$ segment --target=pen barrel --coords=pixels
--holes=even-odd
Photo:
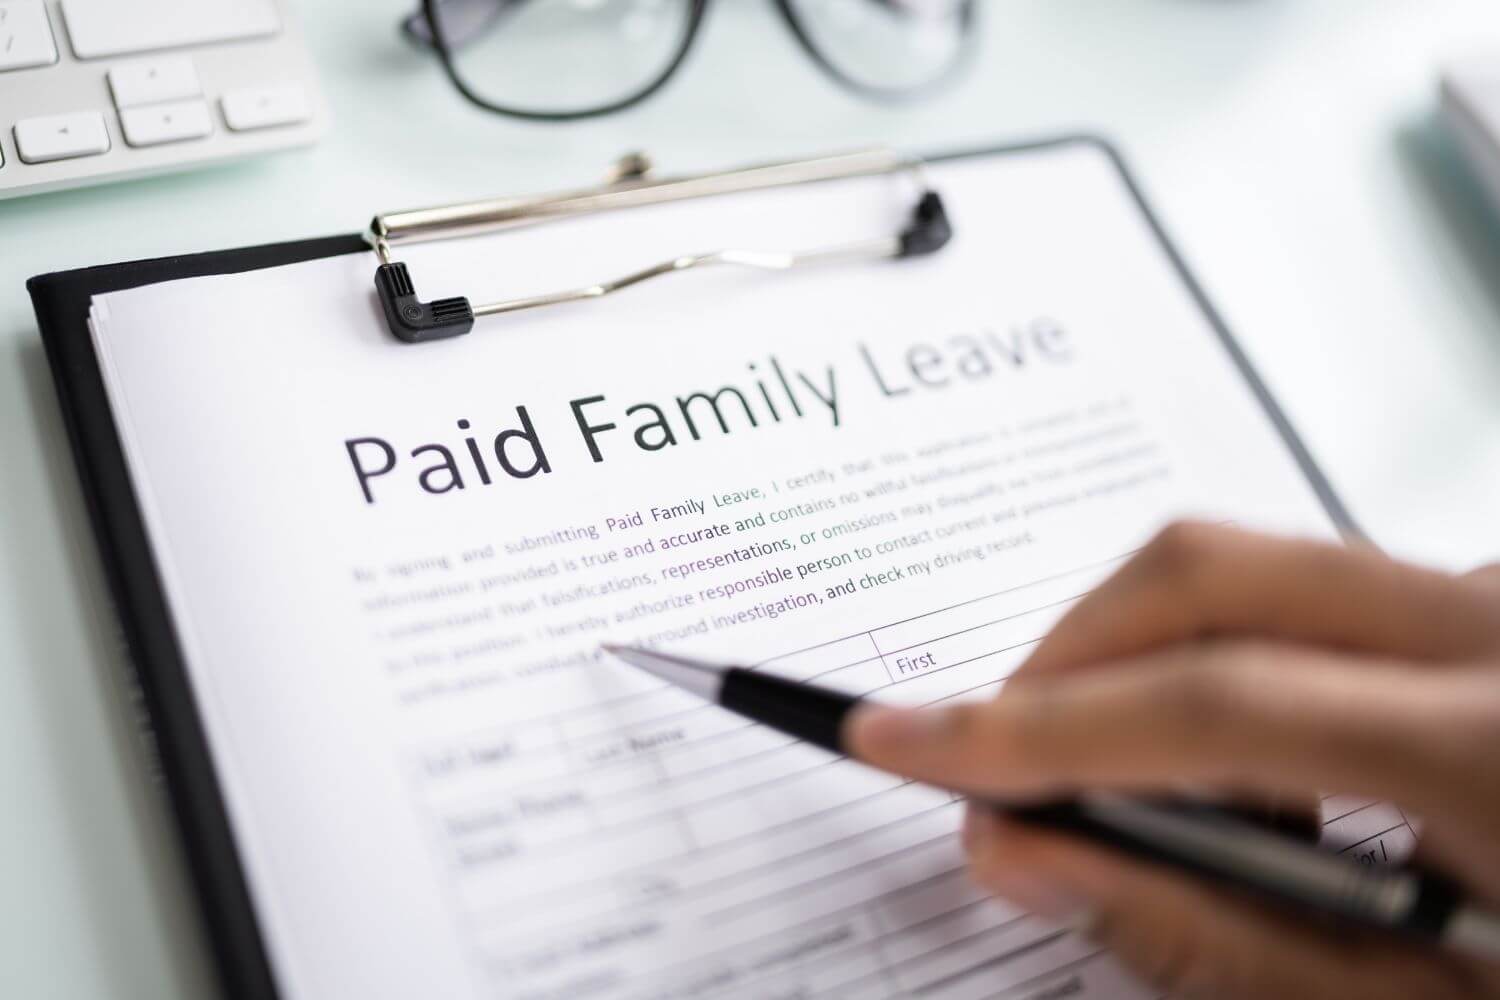
[[[1014,820],[1081,837],[1143,860],[1194,874],[1297,911],[1313,911],[1359,924],[1443,940],[1462,950],[1491,956],[1500,950],[1500,918],[1464,908],[1462,898],[1449,881],[1425,870],[1371,871],[1309,843],[1305,827],[1291,831],[1254,811],[1206,800],[1149,800],[1109,793],[1085,793],[1070,800],[1032,804],[989,802],[989,807]],[[848,715],[859,703],[858,697],[743,668],[724,670],[717,698],[721,706],[811,744],[844,755],[842,732]]]
[[[844,753],[841,735],[845,718],[859,701],[853,696],[742,668],[733,668],[725,672],[718,702],[724,707],[792,736],[840,754]]]
[[[1266,829],[1235,815],[1194,804],[1148,801],[1110,795],[1085,796],[1076,800],[1020,807],[996,805],[997,811],[1023,822],[1081,836],[1141,859],[1192,872],[1225,885],[1298,909],[1310,909],[1358,923],[1440,938],[1461,898],[1449,881],[1431,873],[1412,870],[1371,871],[1350,860]]]

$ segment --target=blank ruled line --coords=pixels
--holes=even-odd
[[[906,936],[916,928],[952,919],[960,913],[989,902],[989,898],[981,898],[918,922],[894,930],[882,931],[868,943],[868,947],[878,952],[883,943]],[[898,978],[897,974],[904,965],[912,963],[913,958],[904,958],[888,965],[888,969],[881,969],[828,985],[810,996],[817,997],[836,996],[849,987],[876,979]],[[968,938],[979,937],[1029,918],[1025,914],[991,926]],[[823,963],[814,960],[813,967]],[[922,955],[929,955],[933,952],[922,952]],[[907,991],[901,990],[903,997]]]
[[[913,933],[923,932],[938,923],[952,918],[958,914],[976,907],[995,902],[994,897],[985,894],[952,908],[911,923],[894,928],[888,932],[888,936],[902,936]]]
[[[876,980],[883,980],[889,983],[893,981],[893,972],[884,968],[880,968],[873,972],[864,973],[849,979],[839,981],[808,995],[811,998],[828,997],[832,996],[841,997],[846,995],[845,991],[860,984]],[[894,996],[908,996],[904,989],[898,987],[898,991]],[[870,942],[869,947],[875,951],[880,939]]]
[[[906,778],[897,785],[858,797],[842,803],[763,827],[726,840],[716,842],[699,849],[697,853],[701,854],[740,844],[748,840],[759,839],[769,833],[801,825],[809,820],[840,812],[899,791],[916,783]]]
[[[1066,930],[1056,930],[1024,944],[987,958],[975,964],[923,984],[912,989],[913,996],[925,996],[945,989],[978,973],[1012,961],[1017,958],[1044,948],[1067,936],[1070,932]]]
[[[734,837],[700,846],[665,860],[644,862],[630,868],[616,870],[606,875],[542,890],[530,895],[513,898],[493,908],[507,919],[512,919],[516,909],[526,909],[562,901],[570,890],[589,889],[618,882],[622,877],[671,865],[680,865],[720,851],[735,848],[750,840],[761,839],[768,835],[846,810],[853,809],[901,790],[914,783],[908,780],[896,786],[871,793],[843,803],[751,831]]]
[[[918,922],[898,928],[884,929],[872,915],[876,912],[869,903],[846,908],[845,913],[859,908],[869,912],[871,926],[877,932],[868,939],[821,955],[804,963],[749,980],[740,980],[706,996],[720,996],[769,979],[805,976],[809,970],[821,970],[847,964],[851,955],[862,952],[879,954],[883,944],[953,918],[963,912],[990,901],[987,896],[958,905]],[[878,969],[829,985],[811,996],[836,995],[860,983],[881,979],[889,982],[893,972],[954,946],[971,943],[987,935],[1010,929],[1031,917],[1026,914],[1019,914],[924,952],[890,963],[888,968],[882,960]],[[719,956],[740,954],[748,947],[778,937],[788,937],[808,926],[838,924],[839,920],[831,919],[838,911],[817,918],[737,942],[697,959],[672,965],[652,976],[669,984],[672,980],[671,972],[703,962],[706,966]],[[896,995],[906,995],[904,989]]]
[[[731,885],[764,870],[780,868],[804,858],[814,856],[839,847],[847,846],[868,839],[878,832],[898,828],[938,812],[949,809],[957,803],[945,802],[868,829],[859,833],[844,837],[749,868],[730,873],[693,886],[692,892],[696,894],[705,891],[711,886],[717,887]]]
[[[1353,843],[1341,849],[1338,853],[1343,854],[1347,852],[1402,828],[1407,827],[1406,823],[1403,821],[1396,824]]]
[[[959,865],[938,871],[913,882],[904,884],[858,901],[838,907],[803,923],[812,923],[825,918],[850,912],[886,902],[896,897],[908,894],[959,874],[965,870],[965,866]],[[799,924],[792,927],[803,926]]]
[[[883,663],[882,654],[852,661],[836,667],[828,668],[802,678],[795,678],[798,683],[812,683],[823,678],[857,667]]]
[[[817,876],[791,886],[785,886],[772,894],[767,894],[765,898],[777,897],[791,892],[795,893],[808,886],[849,873],[879,862],[887,861],[911,850],[918,850],[945,840],[951,840],[958,835],[951,831],[933,838],[913,844],[908,844],[892,852],[861,864],[828,873],[821,873]],[[518,901],[520,906],[532,913],[545,912],[549,903],[554,903],[552,891],[542,895],[538,892],[537,897],[533,897],[529,900]],[[672,900],[680,904],[694,897],[705,894],[705,890],[698,882],[672,893]],[[517,906],[517,901],[509,901],[494,907],[486,907],[486,911],[491,909],[497,918],[504,918],[506,922],[513,921]],[[628,903],[621,906],[599,912],[591,913],[588,919],[596,919],[602,916],[608,916],[636,909],[639,904],[633,903]],[[914,819],[919,819],[920,814],[914,814],[888,826],[897,826]],[[755,900],[749,900],[723,909],[730,910],[743,906]],[[643,868],[660,868],[664,866],[660,862],[652,862],[652,865],[643,865]],[[619,873],[612,873],[606,880],[611,883],[619,877]],[[950,808],[951,802],[945,802],[939,808]],[[712,845],[700,850],[712,850]],[[706,919],[712,919],[712,913]],[[961,866],[955,870],[963,870]],[[546,928],[547,932],[554,928]],[[567,921],[572,924],[577,921]]]
[[[1011,675],[1007,674],[999,678],[995,679],[957,691],[925,703],[926,706],[936,705],[946,701],[957,699],[989,687],[997,687]]]
[[[889,656],[909,651],[1006,622],[1011,621],[1077,601],[1086,596],[1086,592],[979,624],[898,648],[884,651],[884,655]]]
[[[932,957],[964,947],[990,935],[1011,930],[1017,925],[1031,918],[1026,914],[1022,914],[988,926],[982,929],[942,943],[928,950],[909,956],[897,963],[898,967],[914,966]]]
[[[740,991],[751,986],[827,965],[847,964],[851,956],[870,950],[875,942],[873,937],[865,941],[854,940],[822,953],[817,958],[796,962],[785,968],[764,970],[756,974],[741,978],[720,988],[696,995],[702,1000]],[[697,966],[712,967],[716,959],[740,957],[749,947],[766,940],[786,935],[787,931],[783,930],[757,936],[685,961],[672,964],[643,976],[629,976],[625,981],[626,985],[646,977],[670,990],[676,971]],[[803,927],[824,925],[837,926],[849,921],[816,919],[796,926]]]
[[[753,942],[792,933],[811,926],[838,922],[838,918],[874,906],[878,906],[955,877],[964,871],[964,866],[960,865],[945,869],[863,899],[836,907],[821,913],[745,940]],[[705,961],[713,956],[740,950],[745,942],[736,942],[712,953],[678,965]],[[634,904],[601,913],[590,914],[588,919],[597,919],[639,909],[638,905]],[[546,940],[546,932],[531,935],[528,940]],[[515,915],[512,910],[506,923],[507,927],[513,927]],[[566,929],[576,929],[576,921],[570,921]],[[527,946],[524,939],[516,950],[523,950]],[[514,945],[518,943],[516,938],[510,938],[508,943]],[[650,974],[654,979],[660,969]]]
[[[810,919],[741,940],[695,959],[677,963],[653,972],[652,978],[671,982],[673,971],[698,964],[710,964],[713,958],[742,953],[749,947],[771,939],[806,933],[805,928],[820,925],[835,925],[846,922],[838,918],[857,911],[875,912],[880,902],[903,891],[899,889],[868,901],[840,908]],[[785,976],[828,965],[840,964],[852,952],[877,951],[883,942],[906,936],[917,928],[935,924],[991,900],[987,896],[958,905],[918,922],[898,928],[882,929],[878,921],[871,917],[871,925],[877,931],[869,939],[833,952],[828,952],[806,963],[770,974],[774,976]],[[818,995],[839,991],[859,982],[886,977],[883,969],[840,982],[822,991]],[[733,991],[745,987],[746,981],[737,981],[724,989]],[[1027,915],[1023,914],[1003,921],[1007,925],[1026,919]],[[993,930],[1002,925],[990,925],[982,934]],[[708,996],[722,995],[722,990]],[[909,960],[893,963],[898,966]]]
[[[1325,821],[1323,825],[1327,826],[1340,821],[1348,817],[1369,809],[1381,804],[1380,800],[1376,800],[1347,811],[1331,818]]]
[[[919,883],[913,883],[859,902],[828,911],[817,916],[736,942],[699,958],[670,965],[667,970],[684,967],[721,955],[741,952],[748,946],[779,937],[789,936],[811,926],[841,923],[844,916],[862,910],[871,911],[884,901],[916,887]],[[962,904],[913,924],[904,927],[878,931],[870,940],[857,946],[863,948],[875,945],[882,941],[907,935],[915,928],[948,919],[960,912],[989,901],[988,896]],[[938,878],[950,876],[956,869],[938,874]]]
[[[883,944],[887,939],[889,933],[883,923],[878,907],[871,906],[862,911],[876,935],[869,945],[876,962],[876,975],[884,982],[889,997],[904,996],[905,992],[890,963]],[[856,981],[860,981],[865,977],[860,977]]]
[[[674,972],[695,966],[710,964],[715,958],[740,954],[756,945],[781,937],[789,936],[795,932],[808,933],[807,928],[822,925],[836,925],[847,922],[839,912],[825,914],[736,941],[732,943],[686,960],[670,963],[652,970],[649,974],[633,977],[670,980]],[[864,943],[855,947],[865,947]]]
[[[710,923],[724,922],[732,915],[760,907],[773,900],[790,895],[799,895],[813,888],[886,863],[899,856],[947,842],[951,843],[957,840],[957,832],[949,832],[913,845],[833,871],[822,874],[814,878],[798,883],[706,913],[703,918]]]
[[[1009,984],[998,992],[986,995],[982,1000],[1001,1000],[1006,997],[1013,997],[1019,992],[1033,986],[1061,976],[1107,955],[1106,949],[1098,949],[1078,958],[1062,964],[1030,978]]]
[[[850,912],[863,908],[884,903],[895,898],[926,888],[963,873],[967,867],[963,865],[954,865],[913,881],[879,893],[875,895],[825,912],[824,916]]]
[[[672,898],[678,901],[702,895],[744,880],[768,869],[774,870],[802,859],[868,839],[881,832],[898,828],[952,807],[955,803],[945,802],[867,829],[855,834],[833,840],[775,860],[730,872],[686,887],[673,894]],[[911,846],[913,850],[931,841],[924,841]],[[716,845],[710,845],[700,851],[712,850]],[[506,906],[512,913],[516,903]],[[527,909],[524,897],[520,902]],[[952,836],[951,832],[943,836]]]
[[[878,952],[883,942],[903,936],[904,931],[892,931],[892,933],[878,933],[863,942],[857,942],[836,951],[824,952],[816,957],[793,966],[733,984],[729,991],[742,990],[745,986],[771,979],[789,978],[793,976],[804,979],[810,971],[845,964],[851,952]],[[891,963],[888,969],[880,969],[839,982],[812,996],[820,996],[845,990],[853,985],[873,979],[889,979],[903,967],[942,950],[944,945],[931,951]],[[971,945],[984,937],[1007,930],[1027,918],[1024,914],[990,926],[964,937],[953,945]],[[728,955],[739,949],[723,949]],[[723,990],[708,996],[723,996]]]
[[[614,823],[601,825],[598,829],[568,835],[526,847],[527,858],[539,853],[549,853],[560,847],[577,841],[596,842],[599,836],[615,833],[675,817],[679,812],[690,812],[739,796],[768,789],[841,764],[849,763],[848,758],[835,757],[749,785],[731,789],[694,801],[674,805],[661,810]]]
[[[474,914],[476,922],[483,924],[495,920],[510,923],[519,908],[533,914],[544,913],[550,908],[555,909],[567,901],[564,895],[568,887],[564,886],[556,890],[550,889],[485,907],[483,914]],[[681,864],[694,857],[727,846],[729,841],[692,848],[675,858],[645,863],[629,871],[615,871],[584,884],[611,885],[632,872],[660,870],[673,864]],[[630,903],[591,913],[589,919],[597,919],[635,910],[640,906],[637,902]],[[673,893],[671,898],[680,902],[702,894],[698,884],[694,883]],[[734,839],[740,841],[764,836],[771,828],[762,828],[752,833]],[[906,780],[901,785],[873,794],[870,798],[896,791],[912,783]],[[800,825],[805,819],[797,819],[778,824],[782,827]],[[829,814],[849,807],[851,803],[821,811]],[[669,822],[675,817],[669,813],[658,818],[658,822]],[[917,849],[929,842],[921,842],[906,849]],[[953,803],[944,803],[938,808],[945,808]],[[944,836],[955,836],[950,832]]]

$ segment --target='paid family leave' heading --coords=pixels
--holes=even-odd
[[[843,424],[840,371],[832,364],[810,371],[787,367],[774,355],[762,363],[749,363],[743,383],[674,396],[670,402],[635,402],[621,409],[603,394],[584,395],[567,402],[583,446],[594,463],[602,463],[618,448],[655,452],[794,420],[828,420],[835,429]],[[526,479],[553,472],[548,455],[525,404],[516,406],[516,425],[480,435],[463,434],[456,445],[430,442],[408,447],[379,436],[354,437],[343,441],[352,472],[365,502],[374,505],[380,492],[402,483],[432,496],[491,484],[499,477]],[[856,344],[856,372],[872,381],[878,396],[886,399],[988,380],[1000,374],[1069,363],[1074,356],[1067,331],[1056,321],[1039,318],[1007,329],[952,336],[941,347],[928,343],[914,344],[898,356],[881,360],[864,344]],[[472,431],[470,420],[460,418],[455,423],[459,432]]]

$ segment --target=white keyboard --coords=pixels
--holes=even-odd
[[[278,0],[0,0],[0,199],[186,167],[310,143],[323,132],[327,116],[298,27]]]

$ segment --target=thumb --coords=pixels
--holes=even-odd
[[[989,703],[962,703],[943,708],[910,708],[870,704],[859,706],[846,721],[843,742],[850,755],[878,768],[954,789],[981,790],[983,779],[992,775],[999,753],[995,743],[1005,732],[990,716]]]
[[[1215,997],[1219,1000],[1309,1000],[1354,995],[1371,1000],[1444,1000],[1496,995],[1500,970],[1391,936],[1297,919],[1160,867],[1127,859],[1109,850],[999,819],[987,810],[971,808],[964,839],[975,880],[1041,916],[1078,922],[1085,913],[1086,932],[1144,979],[1173,996]]]

